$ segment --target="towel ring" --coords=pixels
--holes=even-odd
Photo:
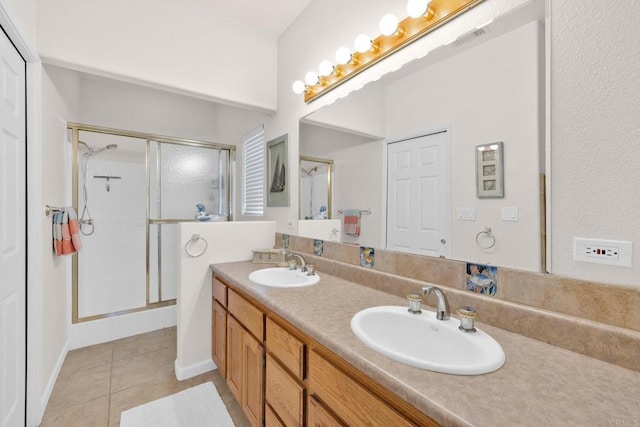
[[[486,227],[476,235],[476,242],[479,247],[483,249],[490,249],[494,247],[496,243],[495,237],[492,233],[490,227]],[[489,241],[482,245],[481,241],[485,241],[485,240]],[[486,243],[489,243],[488,246]]]
[[[207,241],[198,234],[193,234],[191,238],[185,243],[184,250],[187,255],[191,257],[198,257],[202,255],[207,251],[208,245]],[[198,253],[190,253],[188,248],[191,243],[194,243],[198,241],[198,240],[202,240],[204,243],[204,249]]]

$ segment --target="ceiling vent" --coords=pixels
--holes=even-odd
[[[479,28],[461,36],[455,40],[454,45],[461,46],[471,41],[484,35],[489,33],[488,28],[484,27],[483,28]]]

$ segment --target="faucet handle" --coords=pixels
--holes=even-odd
[[[422,312],[421,309],[422,296],[419,294],[413,293],[411,293],[406,295],[406,297],[409,302],[409,306],[408,311],[413,314],[419,314]]]
[[[457,309],[457,312],[460,317],[460,324],[459,329],[464,332],[476,332],[476,328],[474,326],[474,321],[477,316],[477,312],[475,307],[469,306],[462,306]]]

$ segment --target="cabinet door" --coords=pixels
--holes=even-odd
[[[263,363],[264,357],[264,349],[260,342],[251,336],[248,332],[244,331],[243,338],[243,372],[244,378],[242,396],[243,394],[242,405],[244,411],[252,425],[258,427],[262,427],[264,416],[264,400],[263,396],[264,372],[264,367]]]
[[[227,313],[225,308],[221,304],[214,300],[213,299],[212,316],[212,357],[222,377],[226,379],[226,340],[227,318]]]
[[[238,402],[242,404],[243,364],[243,337],[244,331],[241,325],[232,316],[227,316],[227,340],[226,344],[227,350],[226,358],[227,372],[227,383],[232,393]]]

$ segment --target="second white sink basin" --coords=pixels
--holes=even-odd
[[[320,278],[317,274],[309,277],[306,272],[302,272],[299,270],[290,270],[286,267],[280,268],[268,268],[254,271],[249,276],[249,280],[255,284],[264,286],[286,288],[308,286],[319,282]]]
[[[505,354],[500,344],[487,334],[480,330],[474,333],[464,332],[458,329],[459,320],[452,318],[445,321],[437,320],[435,312],[423,310],[421,314],[409,313],[407,307],[391,306],[381,306],[366,309],[357,313],[351,320],[351,327],[356,336],[367,346],[390,358],[414,367],[445,373],[463,375],[472,375],[488,373],[498,369],[505,363]]]

